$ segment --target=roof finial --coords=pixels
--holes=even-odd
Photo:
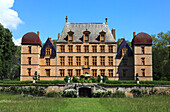
[[[66,20],[66,24],[68,19],[67,17],[67,15],[66,18],[65,17]]]
[[[107,18],[105,18],[106,22],[105,24],[107,24]]]

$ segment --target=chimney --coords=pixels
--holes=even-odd
[[[37,31],[37,34],[39,38],[39,31]]]
[[[66,20],[66,24],[68,19],[67,17],[67,15],[66,18],[65,17]]]
[[[135,36],[135,32],[133,32],[133,39]]]
[[[115,40],[116,40],[115,33],[115,29],[112,29],[112,34]]]
[[[58,33],[58,40],[60,37],[60,33]]]
[[[52,42],[51,38],[48,39],[51,41],[52,45],[53,44],[53,40]]]
[[[107,18],[105,18],[106,22],[105,21],[106,26],[108,23],[107,22]]]

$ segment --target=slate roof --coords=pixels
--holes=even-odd
[[[48,38],[44,45],[43,46],[41,50],[41,56],[45,56],[45,53],[46,47],[50,47],[51,49],[51,56],[54,57],[56,56],[56,51],[49,38]]]
[[[32,32],[29,32],[27,33],[22,37],[21,44],[32,44],[41,45],[41,41],[39,37],[36,33]]]
[[[128,50],[128,56],[132,56],[133,54],[133,53],[127,42],[124,40],[123,40],[119,46],[117,53],[117,56],[122,56],[122,50],[125,46]]]
[[[58,40],[56,41],[59,42],[67,42],[67,38],[66,40],[68,32],[70,31],[74,32],[74,38],[73,42],[82,42],[83,32],[85,31],[89,31],[90,33],[90,42],[99,42],[98,37],[99,39],[99,33],[102,32],[102,29],[105,33],[106,31],[106,42],[115,42],[115,40],[107,24],[103,23],[66,23],[60,36]]]

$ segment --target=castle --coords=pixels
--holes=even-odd
[[[136,35],[133,31],[132,47],[128,45],[124,38],[122,38],[117,49],[117,45],[115,33],[115,29],[110,30],[108,26],[107,17],[105,23],[71,23],[67,22],[67,16],[66,18],[66,22],[62,32],[58,34],[58,40],[54,43],[49,37],[42,47],[41,41],[39,36],[39,32],[35,33],[31,32],[26,33],[22,38],[21,47],[21,72],[20,79],[21,81],[28,80],[33,80],[34,73],[37,71],[37,73],[40,77],[40,80],[63,80],[67,76],[74,76],[79,77],[82,75],[89,77],[96,77],[99,75],[104,75],[108,76],[109,80],[135,80],[137,72],[140,80],[153,80],[152,71],[152,40],[151,36],[147,34],[142,32]],[[56,44],[56,48],[55,49],[54,44]]]

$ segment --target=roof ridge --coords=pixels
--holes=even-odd
[[[106,24],[104,23],[98,23],[93,22],[89,23],[69,23],[72,24]]]

